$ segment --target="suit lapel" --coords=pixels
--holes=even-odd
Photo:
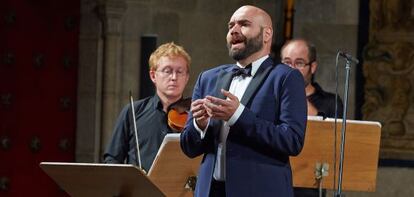
[[[227,98],[221,93],[221,89],[228,90],[229,90],[230,85],[232,80],[232,74],[234,74],[230,71],[232,70],[226,69],[230,67],[228,67],[226,68],[221,70],[221,71],[218,75],[218,77],[213,95],[214,96],[218,98],[225,99]],[[221,126],[223,123],[223,121],[219,120],[214,120],[214,118],[210,124],[216,129],[213,129],[215,137],[216,142],[218,143],[219,136]]]
[[[232,75],[233,73],[227,69],[224,69],[219,73],[215,89],[215,95],[213,96],[223,99],[225,99],[225,96],[221,93],[221,89],[228,90],[229,90],[230,85],[232,80]]]
[[[269,58],[263,62],[257,71],[252,80],[248,86],[241,100],[241,103],[245,106],[247,106],[247,104],[255,93],[256,93],[259,88],[259,87],[266,78],[273,67],[273,61],[270,59],[272,58]]]

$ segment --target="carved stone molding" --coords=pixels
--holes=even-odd
[[[126,10],[127,6],[125,1],[123,0],[106,0],[99,3],[98,8],[98,14],[103,24],[103,31],[104,35],[112,34],[119,35],[121,31],[121,22]]]
[[[366,46],[364,54],[364,65],[363,70],[365,78],[365,102],[362,109],[365,120],[376,120],[381,122],[383,126],[382,131],[383,142],[388,143],[381,143],[382,148],[398,148],[402,149],[406,148],[410,149],[414,152],[414,141],[410,140],[401,147],[401,140],[411,139],[414,135],[412,131],[414,125],[413,118],[414,114],[410,108],[414,102],[412,92],[414,85],[413,80],[414,72],[414,44],[407,42],[395,42],[390,44],[384,43],[371,43]]]
[[[414,47],[414,1],[410,0],[397,0],[393,1],[385,0],[370,1],[370,23],[369,42],[365,47],[363,57],[364,59],[363,72],[365,78],[364,97],[365,101],[362,108],[363,118],[366,120],[380,121],[382,123],[381,148],[381,157],[393,159],[408,159],[412,160],[414,156]]]
[[[116,119],[117,112],[117,107],[119,100],[119,93],[120,89],[119,85],[120,77],[119,73],[121,68],[120,66],[122,42],[121,43],[122,25],[122,20],[127,8],[126,2],[123,0],[104,0],[98,6],[98,12],[103,25],[103,63],[101,79],[102,81],[101,97],[102,101],[101,108],[102,111],[101,124],[102,131],[101,136],[101,150],[105,149],[106,144],[109,140],[111,136],[113,125],[113,120]]]
[[[370,1],[370,29],[372,32],[384,30],[402,31],[409,30],[414,30],[414,14],[412,10],[413,2],[412,0],[378,0],[376,1]]]

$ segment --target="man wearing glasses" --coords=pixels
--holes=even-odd
[[[293,39],[284,44],[281,50],[281,57],[282,63],[299,70],[304,77],[307,102],[308,115],[316,116],[314,115],[333,118],[335,117],[335,95],[325,91],[321,88],[319,84],[313,81],[313,75],[315,74],[318,65],[316,59],[316,48],[305,39]],[[306,197],[319,196],[318,189],[294,188],[295,197]],[[338,96],[338,118],[342,117],[343,107],[341,99]],[[323,196],[326,196],[326,190],[323,190]]]
[[[155,86],[156,92],[154,96],[148,97],[134,102],[134,107],[137,129],[139,138],[140,154],[143,169],[148,172],[163,140],[166,134],[172,132],[172,129],[168,127],[167,114],[170,106],[182,99],[184,90],[189,78],[189,68],[191,61],[190,57],[183,47],[177,45],[171,42],[162,45],[155,50],[151,55],[149,61],[150,72],[149,70],[150,77]],[[112,138],[104,155],[104,163],[119,163],[138,164],[136,144],[130,104],[124,107],[119,116],[114,129]]]
[[[307,101],[308,114],[313,116],[317,115],[325,117],[335,117],[335,95],[331,93],[324,91],[319,84],[313,81],[313,76],[316,72],[318,64],[316,58],[316,48],[311,44],[307,41],[303,39],[294,39],[289,41],[282,47],[281,51],[281,55],[282,63],[286,64],[290,66],[299,70],[302,74],[304,78]],[[338,98],[338,117],[342,116],[343,107],[342,102],[340,98]]]

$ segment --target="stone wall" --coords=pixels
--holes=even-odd
[[[346,51],[354,56],[356,55],[357,51],[358,9],[358,1],[329,1],[317,0],[313,1],[299,0],[295,2],[294,26],[293,37],[295,38],[299,37],[307,39],[314,44],[317,50],[317,55],[318,67],[315,76],[315,81],[319,83],[324,89],[330,92],[335,92],[335,67],[336,55],[339,50]],[[348,119],[354,119],[355,101],[355,65],[352,65],[351,68],[348,109]],[[344,61],[340,58],[338,73],[339,94],[344,101],[344,92],[345,70]]]

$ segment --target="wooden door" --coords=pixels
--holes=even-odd
[[[0,196],[67,196],[39,167],[40,161],[74,161],[76,118],[76,99],[80,4],[80,0],[3,0],[0,4]]]

